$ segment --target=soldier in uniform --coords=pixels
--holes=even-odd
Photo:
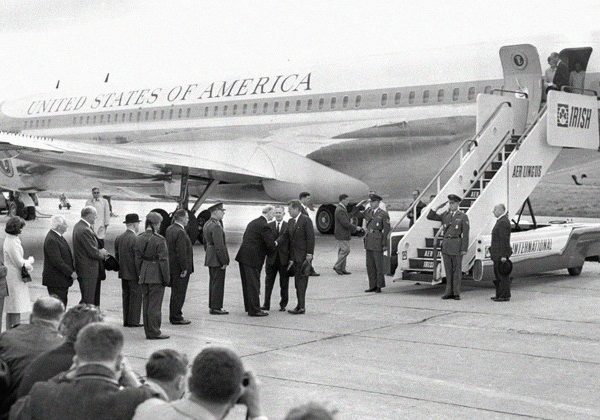
[[[441,299],[451,299],[460,300],[460,287],[462,276],[462,258],[467,252],[469,244],[469,223],[468,216],[459,209],[460,197],[451,193],[448,197],[448,202],[449,209],[441,214],[437,214],[437,211],[447,204],[443,203],[435,209],[430,209],[427,219],[442,222],[443,235],[442,250],[442,256],[447,280],[445,293]]]
[[[369,288],[364,291],[380,293],[382,288],[385,287],[384,266],[383,254],[387,247],[387,241],[390,230],[390,219],[388,213],[379,207],[382,199],[379,195],[372,193],[370,197],[369,207],[362,214],[366,224],[366,235],[364,238],[364,244],[366,252],[366,263],[369,282]]]
[[[225,210],[222,203],[218,203],[208,208],[211,214],[211,218],[206,222],[203,228],[203,241],[205,249],[205,266],[209,267],[209,312],[213,315],[227,315],[228,311],[223,310],[223,305],[224,287],[226,268],[230,261],[224,232],[222,222]]]
[[[170,285],[169,259],[166,239],[158,233],[163,218],[157,212],[150,212],[146,217],[146,230],[136,238],[135,253],[135,259],[139,275],[139,282],[142,286],[143,304],[143,320],[146,339],[166,339],[170,337],[161,333],[161,311],[165,287]]]

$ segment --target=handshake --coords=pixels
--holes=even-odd
[[[365,236],[366,232],[364,228],[360,227],[357,227],[356,231],[356,235],[360,237],[361,237]]]

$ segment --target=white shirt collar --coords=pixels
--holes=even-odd
[[[503,214],[502,214],[498,217],[496,218],[499,219],[503,217],[503,216],[507,215],[507,212],[509,211],[505,210]]]
[[[133,232],[135,234],[136,233],[134,229],[130,228],[127,228],[127,230]]]
[[[63,236],[61,233],[54,229],[50,229],[58,235],[61,236]]]
[[[173,222],[178,225],[183,229],[185,230],[185,228],[182,224],[178,222]]]
[[[88,221],[82,218],[83,219],[79,219],[89,226],[90,227],[92,226]]]

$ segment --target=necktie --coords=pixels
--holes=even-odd
[[[280,232],[280,222],[277,222],[277,223],[276,227],[277,225],[276,231],[278,235]]]

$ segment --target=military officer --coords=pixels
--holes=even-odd
[[[166,339],[170,337],[161,333],[161,311],[165,287],[170,285],[169,258],[167,244],[165,238],[158,233],[163,218],[157,212],[150,212],[146,217],[145,232],[136,237],[135,252],[135,260],[139,275],[139,282],[142,286],[143,306],[143,320],[146,339]]]
[[[226,268],[230,261],[224,232],[222,222],[225,210],[222,203],[218,203],[208,208],[211,214],[211,218],[206,222],[203,228],[203,241],[205,249],[205,266],[209,267],[209,313],[213,315],[227,315],[228,311],[223,310],[223,305],[224,287]]]
[[[380,293],[382,288],[385,287],[384,266],[383,254],[387,247],[387,241],[390,230],[390,219],[387,211],[380,208],[380,203],[382,199],[378,194],[371,193],[369,207],[362,214],[366,224],[366,234],[364,238],[364,244],[366,252],[366,263],[369,282],[369,288],[364,291]]]
[[[467,252],[469,244],[469,220],[467,215],[459,210],[460,197],[451,193],[448,197],[448,205],[449,209],[441,214],[436,213],[447,203],[443,203],[435,209],[430,209],[427,219],[442,222],[443,235],[442,250],[442,256],[447,280],[445,293],[441,299],[451,299],[460,300],[460,287],[462,276],[462,258]]]

